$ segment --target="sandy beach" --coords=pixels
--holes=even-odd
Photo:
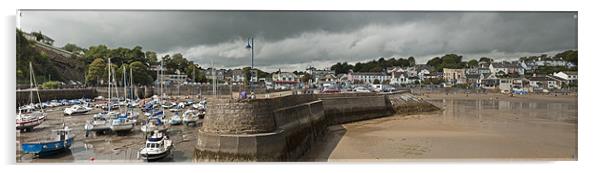
[[[433,160],[577,160],[577,96],[532,95],[511,97],[501,94],[444,94],[426,94],[421,97],[443,109],[440,111],[407,116],[399,115],[377,119],[334,126],[329,127],[325,138],[305,155],[304,161],[378,161]]]

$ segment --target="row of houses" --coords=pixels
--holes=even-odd
[[[510,92],[514,90],[534,92],[532,91],[559,89],[565,86],[577,85],[577,71],[564,71],[551,74],[525,75],[526,74],[533,74],[534,70],[543,65],[561,66],[572,67],[570,63],[556,61],[528,62],[521,62],[515,61],[513,62],[479,63],[479,67],[455,69],[444,68],[441,72],[434,71],[433,68],[425,64],[419,64],[409,67],[391,67],[381,72],[354,72],[350,70],[348,73],[340,74],[336,74],[335,71],[328,69],[318,69],[314,67],[309,67],[302,73],[298,73],[278,71],[273,73],[267,78],[257,78],[257,71],[253,70],[250,81],[266,85],[267,88],[280,89],[286,89],[306,87],[315,88],[326,87],[335,84],[370,84],[377,83],[395,85],[401,85],[420,84],[430,79],[436,79],[443,82],[444,86],[464,85],[475,88],[494,89],[499,89],[505,92]],[[228,70],[224,69],[208,69],[203,71],[208,79],[222,81],[231,84],[240,84],[248,80],[243,70],[239,69]],[[182,76],[174,75],[169,75],[166,79],[180,80],[177,82],[182,82]]]

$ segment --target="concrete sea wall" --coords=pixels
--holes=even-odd
[[[39,92],[40,100],[43,102],[55,99],[73,99],[88,98],[92,98],[97,95],[96,90],[91,88],[83,88],[81,89],[41,89],[37,92]],[[30,96],[31,92],[27,90],[16,90],[16,102],[17,106],[27,104],[29,104],[31,99]],[[34,103],[38,103],[37,93],[34,90],[33,95]]]
[[[428,107],[429,103],[423,101],[405,91],[392,93],[381,94],[369,93],[362,93],[294,95],[267,99],[246,100],[226,99],[208,99],[208,111],[202,126],[199,130],[198,141],[194,155],[194,161],[286,161],[295,160],[304,154],[323,133],[328,125],[338,124],[382,117],[412,111],[427,111],[421,107]]]
[[[326,127],[326,123],[323,108],[321,101],[310,95],[295,95],[269,99],[244,100],[224,99],[208,99],[208,106],[203,125],[199,130],[197,148],[194,154],[194,161],[270,161],[293,160],[301,156],[311,145],[314,140],[319,137]]]
[[[364,94],[329,94],[317,95],[318,98],[323,101],[324,111],[329,123],[329,125],[340,124],[357,121],[382,117],[392,115],[393,112],[388,103],[386,95],[382,95],[368,93]]]

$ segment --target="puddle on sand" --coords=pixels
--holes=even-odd
[[[557,122],[577,123],[577,102],[561,102],[539,101],[515,101],[488,99],[434,99],[436,100],[428,100],[444,107],[442,118],[449,120],[464,121],[498,120],[502,119],[511,120],[527,119],[528,120],[547,120]]]

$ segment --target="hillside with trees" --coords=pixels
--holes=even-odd
[[[154,51],[144,51],[142,47],[138,46],[131,48],[110,48],[105,45],[90,46],[89,48],[83,48],[71,43],[68,43],[59,49],[74,53],[72,57],[67,57],[48,51],[37,49],[34,43],[28,40],[23,36],[23,32],[17,29],[17,67],[16,74],[18,83],[24,84],[29,82],[29,68],[28,63],[32,62],[36,76],[37,81],[40,83],[52,80],[65,82],[74,81],[79,81],[88,85],[98,85],[106,80],[108,72],[107,67],[108,57],[111,57],[111,66],[115,71],[117,80],[121,80],[124,67],[128,73],[132,68],[134,83],[138,85],[150,85],[156,78],[156,74],[151,71],[151,66],[160,65],[160,59]],[[195,76],[194,82],[206,82],[206,78],[200,66],[187,59],[180,52],[172,55],[167,55],[163,57],[166,74],[174,74],[178,71],[191,77]]]

